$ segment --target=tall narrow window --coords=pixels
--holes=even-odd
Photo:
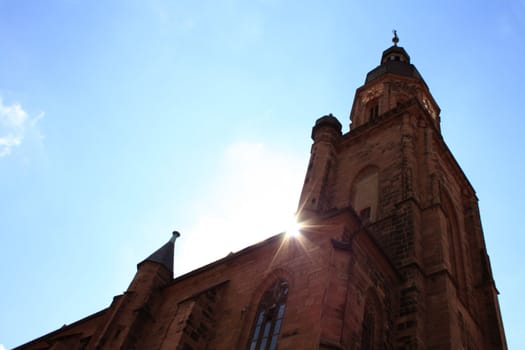
[[[383,323],[385,318],[383,310],[384,310],[379,300],[376,292],[374,288],[369,288],[364,305],[361,334],[361,343],[360,350],[372,350],[381,348],[384,327]]]
[[[254,325],[249,345],[249,350],[276,350],[278,338],[286,306],[286,302],[288,291],[288,283],[283,280],[278,280],[265,292],[262,298],[257,311]]]
[[[369,120],[372,121],[376,119],[378,117],[379,113],[379,105],[377,101],[372,101],[374,102],[369,103],[369,108],[368,106],[369,112]]]

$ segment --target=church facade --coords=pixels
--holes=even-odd
[[[403,48],[395,44],[383,52],[379,66],[368,73],[364,85],[357,89],[350,115],[350,131],[343,134],[340,122],[331,114],[316,120],[311,134],[313,143],[297,215],[302,227],[299,237],[292,237],[282,233],[177,278],[173,279],[173,255],[176,232],[171,240],[138,265],[137,273],[125,293],[115,297],[108,308],[16,348],[20,350],[171,349],[185,350],[224,349],[268,350],[307,349],[400,349],[507,349],[495,286],[485,245],[475,191],[445,143],[440,130],[440,111],[426,84]]]

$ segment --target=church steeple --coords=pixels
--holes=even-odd
[[[350,117],[351,121],[351,130],[377,120],[386,114],[400,112],[403,107],[414,104],[419,104],[422,108],[423,113],[428,114],[430,124],[434,125],[439,131],[440,127],[439,108],[432,96],[423,78],[411,61],[410,57],[403,47],[397,46],[399,39],[394,31],[393,45],[387,49],[383,51],[379,65],[367,74],[364,85],[357,89]]]
[[[439,109],[423,79],[403,47],[398,46],[399,39],[394,32],[393,45],[382,53],[379,65],[368,73],[364,84],[357,89],[350,116],[352,125],[349,132],[342,134],[339,122],[331,115],[318,119],[312,130],[313,143],[299,208],[302,217],[320,227],[341,227],[340,239],[351,247],[358,246],[359,237],[370,239],[396,270],[399,281],[392,299],[400,298],[388,306],[396,305],[399,309],[391,313],[389,327],[394,333],[390,344],[370,333],[380,334],[379,323],[369,315],[378,314],[374,306],[380,304],[376,296],[368,313],[366,304],[360,313],[362,320],[361,348],[379,348],[381,343],[397,349],[457,349],[461,348],[506,349],[504,333],[497,300],[497,291],[491,278],[490,265],[485,247],[475,192],[448,148],[441,135]],[[336,234],[328,229],[319,233],[333,238]],[[346,283],[364,271],[356,269]],[[373,276],[371,290],[377,288],[377,278]],[[349,248],[355,257],[360,250]],[[360,229],[356,229],[353,220],[358,220]],[[364,264],[369,268],[374,258]],[[360,286],[356,290],[367,290]]]

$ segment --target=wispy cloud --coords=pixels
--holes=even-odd
[[[6,350],[5,346],[2,344],[0,344],[0,350]]]
[[[35,131],[37,127],[37,123],[44,116],[43,112],[34,117],[30,117],[21,104],[17,103],[10,104],[5,104],[2,98],[0,96],[0,158],[5,157],[11,154],[14,148],[21,146],[29,131]],[[37,135],[42,136],[37,131]]]

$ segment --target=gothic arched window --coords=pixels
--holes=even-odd
[[[283,280],[278,280],[264,293],[258,307],[252,333],[250,339],[249,350],[276,350],[278,338],[286,306],[286,301],[288,293],[288,283]]]
[[[381,348],[380,345],[382,341],[384,327],[383,323],[385,318],[382,307],[375,290],[369,288],[364,305],[361,334],[361,343],[360,350],[373,350]]]

